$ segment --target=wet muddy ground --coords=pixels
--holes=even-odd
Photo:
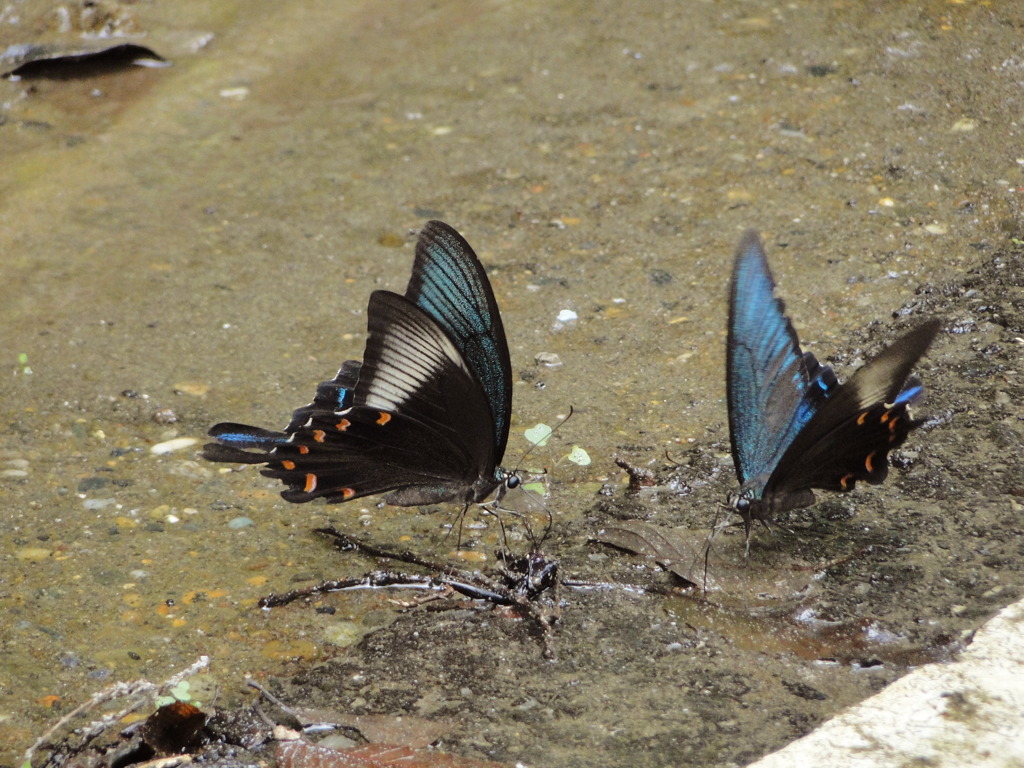
[[[251,675],[291,702],[363,714],[412,714],[455,722],[442,747],[471,756],[534,765],[723,765],[747,763],[882,687],[912,665],[953,655],[979,624],[1021,594],[1021,340],[1024,336],[1019,124],[1024,76],[1020,12],[977,4],[872,5],[652,3],[626,13],[618,3],[345,4],[308,2],[254,12],[229,3],[131,6],[153,49],[170,49],[173,68],[112,73],[97,81],[5,82],[0,140],[2,315],[8,374],[0,385],[4,509],[0,517],[0,764],[12,765],[48,724],[115,680],[164,679],[206,653],[212,666],[193,681],[192,700],[229,710],[252,701],[243,681]],[[711,526],[733,481],[724,404],[725,289],[733,248],[747,226],[761,229],[782,295],[806,346],[845,375],[919,318],[939,315],[945,328],[920,365],[928,423],[910,437],[885,485],[830,497],[756,537],[740,593],[693,598],[564,588],[552,663],[532,623],[477,604],[397,612],[388,593],[334,594],[267,612],[255,606],[265,593],[375,568],[374,561],[336,552],[311,529],[324,524],[445,558],[452,511],[286,505],[256,472],[224,473],[197,460],[193,448],[156,456],[149,448],[229,419],[278,427],[344,359],[360,355],[369,291],[405,286],[414,228],[434,216],[458,226],[489,267],[509,337],[516,382],[510,465],[528,449],[523,429],[576,414],[527,465],[547,467],[554,526],[542,549],[569,575],[610,582],[673,584],[654,564],[590,540],[624,519],[687,529]],[[496,525],[469,530],[470,567],[495,565]],[[660,485],[632,496],[614,456],[654,470]],[[0,44],[43,33],[30,22],[47,4],[27,4]],[[739,532],[715,540],[725,563],[743,546]],[[587,468],[565,460],[574,444],[594,458]],[[562,368],[537,365],[540,352],[558,354]],[[560,309],[577,311],[576,325],[557,326]]]

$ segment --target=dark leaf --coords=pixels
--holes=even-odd
[[[673,574],[696,587],[702,587],[715,602],[745,613],[765,614],[786,613],[810,595],[814,572],[807,564],[785,561],[782,556],[768,549],[759,548],[746,557],[743,537],[705,529],[678,529],[655,525],[638,520],[629,520],[607,526],[599,532],[595,540],[623,550],[648,557]]]
[[[0,56],[0,64],[10,67],[2,76],[9,79],[29,79],[38,78],[61,79],[76,79],[94,77],[131,66],[166,67],[172,64],[147,47],[132,42],[92,49],[80,46],[75,48],[34,45],[16,45],[8,47]]]

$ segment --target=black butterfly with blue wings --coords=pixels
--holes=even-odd
[[[814,504],[813,490],[850,491],[859,480],[874,484],[882,483],[889,471],[888,452],[902,444],[912,430],[923,422],[911,418],[909,407],[923,392],[922,383],[910,373],[937,334],[941,323],[933,318],[912,329],[859,369],[841,385],[830,367],[821,365],[812,353],[801,351],[799,341],[778,297],[760,239],[753,231],[746,232],[737,252],[731,285],[727,351],[727,393],[732,456],[742,489],[730,497],[730,504],[743,518],[748,534],[755,520],[768,524],[777,513]]]
[[[296,410],[283,432],[234,423],[218,423],[208,433],[219,442],[204,445],[203,456],[210,461],[267,465],[262,473],[289,486],[280,495],[295,504],[321,498],[334,503],[385,492],[384,502],[404,507],[445,502],[480,503],[497,491],[497,498],[520,483],[518,476],[500,466],[509,433],[512,386],[510,357],[498,307],[484,268],[468,243],[455,229],[439,221],[430,221],[418,238],[412,274],[404,296],[388,291],[374,291],[368,305],[368,336],[362,362],[347,360],[333,380],[319,384],[313,403]]]

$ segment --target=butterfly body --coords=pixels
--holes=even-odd
[[[760,240],[752,230],[745,235],[737,252],[731,288],[727,352],[727,383],[732,456],[741,488],[730,500],[749,528],[754,521],[769,522],[779,513],[815,503],[813,489],[850,491],[858,481],[880,484],[888,474],[888,452],[903,443],[911,431],[921,423],[910,416],[909,407],[924,389],[911,370],[939,331],[940,323],[933,318],[907,333],[840,384],[831,368],[821,365],[812,353],[803,353],[782,301],[775,296],[775,287]]]
[[[320,384],[313,402],[296,410],[288,426],[280,432],[234,423],[216,424],[209,433],[219,441],[204,446],[204,457],[213,461],[266,464],[263,474],[284,482],[283,498],[296,504],[318,498],[335,503],[383,492],[386,503],[407,507],[444,502],[477,503],[518,484],[518,477],[499,466],[507,440],[511,407],[511,364],[500,316],[486,273],[469,244],[450,226],[434,220],[425,226],[418,241],[412,276],[404,296],[388,291],[374,291],[368,304],[368,335],[363,361],[346,361],[334,379]]]

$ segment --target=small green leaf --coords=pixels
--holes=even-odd
[[[524,435],[529,442],[536,446],[543,446],[547,444],[548,439],[554,430],[547,425],[539,422],[537,425],[524,431]]]
[[[175,685],[168,693],[180,702],[187,702],[191,701],[190,683],[186,680],[184,680]]]
[[[587,466],[591,464],[591,459],[588,453],[581,447],[577,445],[574,445],[570,453],[565,457],[571,462],[581,466]]]

